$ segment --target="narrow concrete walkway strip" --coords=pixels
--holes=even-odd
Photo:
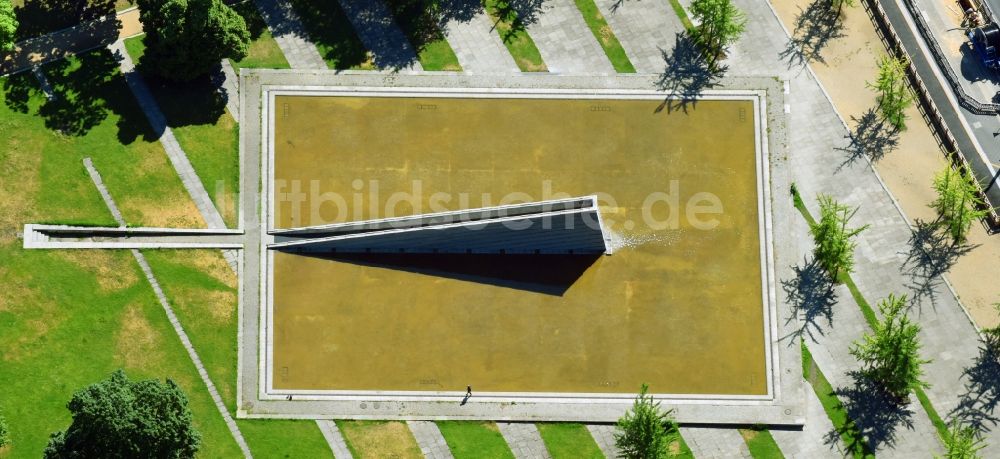
[[[599,448],[607,458],[616,458],[621,456],[620,451],[615,444],[614,434],[617,428],[615,424],[587,424],[587,428],[591,435],[594,439]]]
[[[196,369],[237,444],[246,458],[253,457],[239,428],[225,406],[215,386],[211,380],[190,340],[172,309],[159,283],[155,277],[147,261],[140,251],[132,248],[131,252],[153,289],[156,296]],[[100,176],[88,158],[84,162],[105,203],[119,225],[125,227],[126,223],[112,197],[104,185]]]
[[[606,74],[614,74],[615,71],[606,54],[590,30],[573,0],[549,0],[537,6],[536,19],[528,23],[526,30],[536,45],[549,72],[575,74],[587,73]]]
[[[135,71],[134,65],[121,40],[109,45],[110,50],[121,58],[120,64],[121,70],[131,90],[155,132],[160,133],[160,141],[183,185],[193,200],[199,212],[209,228],[225,228],[225,224],[220,214],[211,200],[200,179],[194,170],[187,156],[180,146],[169,127],[152,94],[139,73]]]
[[[451,20],[445,25],[444,32],[445,36],[455,53],[464,73],[507,73],[520,72],[519,68],[507,49],[485,10],[481,10],[468,20]]]
[[[395,22],[389,8],[380,0],[340,0],[340,5],[367,49],[373,53],[376,66],[381,69],[394,70],[401,70],[406,69],[420,71],[422,70],[417,54],[403,32]]]
[[[505,440],[508,444],[515,458],[520,459],[528,459],[551,458],[551,456],[548,452],[537,428],[534,423],[519,423],[497,422],[496,424]]]
[[[828,434],[834,431],[833,425],[823,409],[819,399],[811,388],[806,388],[806,423],[801,430],[771,428],[770,433],[786,458],[836,459],[845,457],[842,444],[838,435],[833,443]]]
[[[408,426],[425,457],[431,459],[453,459],[453,456],[449,448],[436,423],[429,421],[407,421]]]
[[[220,72],[216,75],[217,83],[224,94],[226,98],[226,105],[229,112],[234,119],[238,121],[240,119],[238,85],[238,78],[235,70],[228,59],[222,59],[220,67]]]
[[[662,73],[665,68],[665,53],[669,53],[675,46],[678,34],[685,33],[684,27],[666,0],[623,1],[619,0],[595,0],[600,11],[619,40],[638,73]]]
[[[298,15],[287,0],[256,0],[257,6],[272,35],[292,69],[327,69],[328,67],[314,44],[309,40],[308,35]]]
[[[322,434],[330,447],[335,459],[352,459],[353,457],[348,447],[344,438],[334,420],[317,420],[316,422]]]
[[[41,89],[49,101],[55,100],[56,96],[46,76],[42,70],[40,65],[32,66],[32,73],[35,77],[39,84]]]
[[[718,458],[741,458],[748,459],[752,457],[746,444],[738,430],[733,428],[685,427],[680,427],[680,432],[695,457]]]

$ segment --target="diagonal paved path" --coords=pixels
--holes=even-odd
[[[591,73],[606,74],[616,73],[606,54],[588,27],[582,15],[572,0],[547,0],[539,5],[537,11],[533,13],[534,19],[527,19],[526,30],[536,45],[549,72],[581,74]],[[533,15],[519,13],[525,18]]]
[[[664,71],[665,62],[663,53],[671,51],[676,42],[676,34],[684,32],[684,27],[666,0],[595,0],[599,9],[625,50],[627,56],[639,73],[660,73]]]
[[[255,0],[258,8],[272,35],[292,69],[326,69],[327,65],[313,43],[309,40],[308,35],[298,15],[287,0]]]
[[[380,69],[393,70],[401,70],[405,69],[421,71],[422,67],[415,51],[403,32],[395,22],[389,8],[380,0],[340,0],[341,7],[347,16],[365,47],[373,53],[375,63]]]
[[[325,439],[330,447],[335,459],[352,459],[352,456],[344,438],[336,424],[333,420],[316,420],[317,425]]]
[[[842,447],[839,442],[830,444],[826,439],[826,435],[833,430],[833,426],[823,409],[819,399],[811,388],[806,388],[806,407],[805,414],[808,421],[802,430],[790,429],[777,429],[773,428],[769,431],[786,458],[835,459],[843,458]]]
[[[496,424],[511,450],[516,459],[535,459],[552,458],[548,452],[537,428],[534,423],[522,422],[513,423],[503,422],[497,422]]]
[[[468,20],[451,19],[444,27],[444,35],[453,49],[464,72],[469,73],[508,73],[519,72],[519,68],[510,54],[485,11],[482,9]]]
[[[695,457],[718,458],[751,458],[749,449],[738,430],[733,428],[689,427],[680,427],[680,433]]]
[[[408,426],[424,456],[429,459],[452,459],[454,458],[449,448],[436,423],[432,421],[407,421]]]
[[[252,458],[250,450],[238,426],[223,402],[221,397],[206,371],[201,360],[176,316],[150,266],[139,249],[130,250],[151,286],[168,319],[190,358],[235,441],[246,458]],[[94,167],[89,157],[84,159],[84,165],[100,193],[106,205],[119,225],[125,227],[126,223],[116,204],[104,184],[99,173]]]

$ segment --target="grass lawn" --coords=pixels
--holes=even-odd
[[[513,459],[513,455],[504,439],[500,433],[495,423],[489,422],[463,421],[438,421],[437,424],[451,451],[456,459]]]
[[[260,15],[255,2],[251,1],[245,1],[231,6],[242,16],[246,22],[251,38],[247,57],[239,61],[230,61],[235,68],[267,68],[286,69],[290,67],[283,54]]]
[[[370,458],[375,459],[389,458],[400,459],[418,459],[424,457],[407,425],[403,422],[397,421],[336,421],[337,425],[344,437],[350,451],[355,458],[362,459]]]
[[[232,115],[227,113],[224,97],[216,91],[208,76],[186,83],[169,82],[143,71],[144,78],[155,98],[178,142],[182,147],[227,226],[234,227],[238,224],[237,208],[238,204],[239,170],[238,126]],[[134,62],[139,62],[145,48],[143,41],[144,34],[125,40],[126,49]]]
[[[593,0],[574,0],[577,6],[585,20],[588,26],[604,50],[616,71],[620,73],[635,73],[636,71],[634,67],[628,58],[622,46],[609,26]]]
[[[857,426],[848,417],[846,410],[836,396],[832,386],[814,362],[810,353],[804,342],[802,342],[803,375],[819,398],[824,410],[847,448],[849,454],[856,458],[874,458],[875,456]]]
[[[600,459],[604,457],[587,428],[583,424],[569,423],[536,423],[537,427],[548,451],[554,459],[564,458],[569,459]]]
[[[300,17],[310,39],[316,46],[320,54],[326,62],[329,68],[341,70],[350,69],[373,70],[375,67],[370,54],[355,33],[353,26],[342,11],[337,1],[290,0],[292,5]]]
[[[742,436],[748,447],[753,458],[758,459],[782,459],[785,457],[767,429],[762,429],[752,428],[750,429],[739,429]]]
[[[385,3],[391,10],[396,21],[417,53],[420,63],[424,70],[433,71],[462,71],[461,67],[453,50],[438,26],[439,21],[436,9],[435,0],[389,0]]]
[[[521,71],[528,72],[545,72],[547,69],[536,46],[517,17],[517,13],[510,6],[508,0],[484,0],[484,4],[489,15],[495,24],[496,29]]]
[[[237,369],[237,280],[235,274],[222,257],[219,250],[146,250],[144,253],[208,372],[231,414],[235,414]],[[236,420],[255,457],[267,458],[288,457],[302,458],[329,457],[331,453],[315,422],[310,420]]]

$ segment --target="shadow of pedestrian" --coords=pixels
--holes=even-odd
[[[901,269],[909,278],[909,288],[914,292],[911,296],[911,304],[922,304],[924,299],[929,299],[932,305],[936,304],[937,287],[943,283],[942,275],[946,273],[960,258],[979,246],[966,243],[955,243],[951,237],[938,225],[933,222],[927,222],[917,219],[908,242],[909,251]]]
[[[982,433],[988,432],[1000,422],[1000,417],[995,412],[1000,400],[1000,342],[995,331],[987,331],[985,341],[980,344],[979,354],[970,366],[963,371],[963,375],[965,392],[960,396],[958,405],[949,413],[949,417],[956,419]]]
[[[796,16],[795,26],[785,50],[781,51],[780,56],[788,61],[788,67],[803,66],[811,61],[825,63],[821,52],[831,40],[845,36],[843,32],[843,25],[840,19],[840,12],[832,8],[829,0],[815,0]]]
[[[871,380],[860,372],[854,371],[847,374],[852,380],[851,386],[834,389],[834,393],[841,401],[850,421],[841,428],[828,432],[825,439],[827,443],[839,440],[844,429],[852,429],[858,434],[851,437],[865,439],[870,450],[875,451],[884,447],[892,448],[896,444],[897,433],[900,428],[913,429],[913,411],[909,402],[900,403],[898,399],[884,390],[880,384]],[[847,445],[849,450],[855,450],[861,445]]]
[[[878,114],[875,108],[870,108],[859,118],[852,116],[851,120],[855,125],[846,137],[849,141],[848,147],[837,149],[846,152],[848,156],[842,164],[838,167],[838,171],[844,167],[852,164],[863,157],[874,163],[880,161],[883,157],[897,148],[899,144],[899,130],[885,122]]]
[[[780,282],[790,308],[790,315],[786,320],[786,324],[797,318],[801,321],[801,327],[782,339],[790,337],[795,338],[801,338],[807,335],[815,342],[813,331],[824,336],[824,325],[819,322],[825,320],[825,327],[832,327],[833,306],[836,302],[836,296],[833,283],[828,273],[814,260],[805,259],[802,265],[793,267],[795,277]],[[793,344],[798,340],[791,340]]]
[[[675,109],[686,111],[688,104],[694,105],[697,101],[697,97],[705,90],[719,85],[719,81],[729,67],[721,66],[717,69],[713,70],[694,39],[685,32],[678,32],[675,37],[675,44],[670,53],[660,49],[665,62],[665,69],[656,83],[656,88],[669,94],[661,105],[657,107],[656,112],[661,112],[665,107],[669,113]]]

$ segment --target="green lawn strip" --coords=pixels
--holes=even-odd
[[[756,459],[783,459],[784,455],[768,430],[764,428],[753,427],[748,429],[739,429],[741,435],[745,441],[752,457]]]
[[[564,458],[571,459],[577,458],[582,459],[592,458],[597,459],[605,458],[588,430],[583,424],[573,423],[536,423],[547,450],[554,459]]]
[[[375,68],[368,51],[357,36],[351,23],[336,1],[290,0],[293,7],[298,14],[310,39],[316,46],[320,54],[330,68],[340,70],[351,69],[374,70]]]
[[[417,53],[419,61],[424,70],[433,71],[461,71],[462,69],[457,57],[439,27],[437,17],[434,12],[437,8],[434,0],[387,0],[386,4],[390,9],[396,21]]]
[[[456,459],[510,459],[514,457],[507,444],[494,423],[490,422],[462,421],[438,421],[437,425],[449,448]]]
[[[406,459],[410,458],[419,459],[424,457],[412,433],[405,422],[397,421],[336,421],[338,428],[342,432],[345,442],[353,457],[359,459],[379,459],[383,458]]]
[[[832,386],[814,361],[804,341],[801,341],[801,349],[803,368],[803,377],[810,385],[819,399],[827,415],[841,439],[848,449],[847,453],[856,458],[871,458],[875,457],[866,441],[854,422],[849,419],[847,411],[837,397]]]
[[[686,443],[678,428],[672,428],[668,433],[667,439],[668,451],[668,457],[673,457],[687,459],[694,459],[694,454]]]
[[[207,76],[185,83],[169,82],[143,71],[144,78],[173,132],[227,226],[234,227],[238,224],[237,210],[239,178],[238,127],[233,117],[226,111],[225,100]],[[134,62],[138,62],[144,52],[143,34],[125,40],[125,47]],[[141,64],[138,68],[142,72]]]
[[[526,72],[545,72],[547,69],[536,46],[513,10],[505,0],[484,0],[484,5],[488,14],[494,23],[496,29],[502,40],[521,71]]]
[[[106,251],[98,255],[69,254],[65,252],[21,249],[18,242],[0,245],[0,257],[5,261],[0,280],[7,287],[15,286],[16,292],[0,291],[0,303],[10,306],[0,309],[0,348],[4,349],[4,361],[0,368],[0,380],[5,381],[0,406],[11,428],[13,444],[6,458],[39,458],[51,432],[67,428],[71,420],[66,405],[74,392],[105,378],[117,368],[123,368],[132,379],[171,378],[187,393],[195,426],[202,436],[200,453],[205,457],[237,457],[240,452],[152,291],[128,251]],[[87,261],[92,257],[99,257],[98,261]]]
[[[230,413],[235,415],[237,370],[237,319],[235,277],[218,251],[147,250],[143,252],[174,310]],[[310,420],[255,420],[239,419],[237,423],[255,457],[329,457],[330,450],[315,422]]]
[[[259,12],[254,1],[244,1],[230,6],[245,19],[251,38],[247,56],[239,61],[229,60],[235,68],[265,68],[286,69],[290,68],[288,63]]]
[[[695,28],[693,24],[689,18],[685,10],[678,0],[669,0],[672,8],[682,23],[685,28],[689,33],[693,32]]]
[[[617,73],[635,73],[636,70],[628,58],[623,47],[604,18],[593,0],[575,0],[577,7],[580,11],[585,21],[597,40],[601,45]]]

